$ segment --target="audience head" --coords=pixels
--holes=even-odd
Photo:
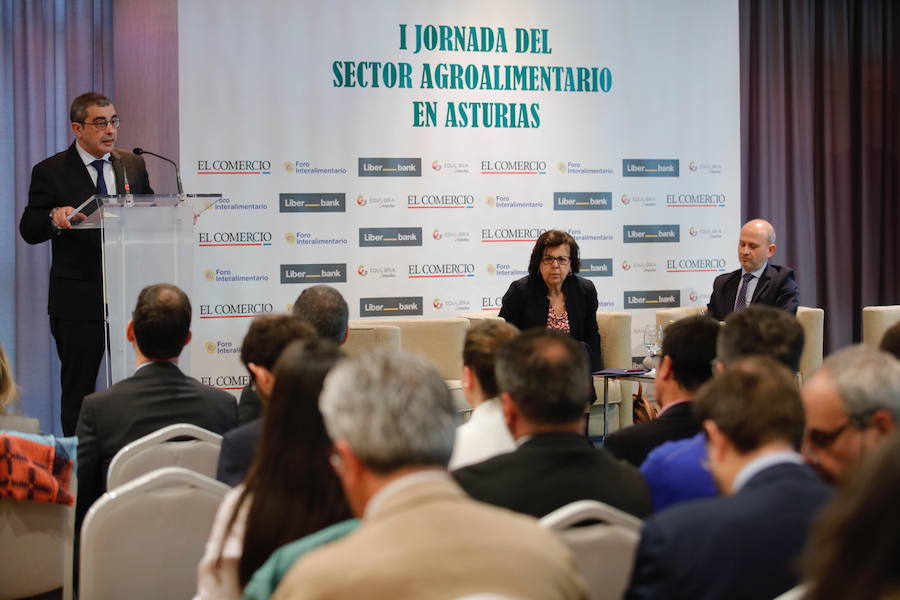
[[[249,372],[261,397],[266,398],[271,394],[274,378],[273,370],[278,359],[284,349],[293,342],[299,340],[311,340],[317,338],[316,333],[310,324],[300,317],[290,314],[269,314],[258,316],[252,321],[241,345],[241,360]]]
[[[2,345],[0,345],[0,415],[8,413],[17,401],[18,395],[18,389],[12,375],[12,369]]]
[[[320,284],[305,289],[298,297],[293,306],[293,313],[307,320],[315,329],[321,338],[330,340],[342,345],[346,340],[348,333],[349,310],[346,301],[336,289],[328,285]]]
[[[694,392],[712,376],[712,363],[716,356],[716,341],[721,327],[716,320],[706,316],[695,316],[674,321],[666,327],[662,342],[660,363],[657,372],[657,401],[665,401],[678,399],[667,397],[674,394]],[[670,388],[670,383],[676,384],[677,388]]]
[[[462,377],[463,389],[466,397],[473,406],[485,399],[497,397],[499,393],[495,371],[495,357],[498,350],[505,342],[518,335],[519,331],[515,326],[505,322],[493,320],[484,320],[468,329],[465,337],[463,351],[463,370]]]
[[[590,400],[590,374],[586,350],[569,335],[558,331],[537,328],[525,332],[509,341],[499,349],[496,359],[496,373],[507,422],[514,437],[520,437],[540,429],[568,428],[583,422],[585,410]]]
[[[730,365],[700,389],[694,403],[695,414],[707,434],[710,469],[719,487],[726,493],[730,493],[734,478],[750,457],[769,450],[794,450],[803,434],[804,414],[795,376],[782,365],[769,357],[759,356],[743,359]]]
[[[191,339],[190,327],[192,314],[191,304],[186,294],[179,287],[166,283],[162,283],[144,287],[138,296],[136,305],[126,329],[127,339],[134,343],[141,354],[150,361],[176,360],[183,348]]]
[[[900,320],[891,327],[886,330],[880,343],[879,349],[890,354],[900,361]]]
[[[762,219],[755,219],[746,223],[742,228],[740,233],[738,250],[740,263],[745,272],[752,272],[760,269],[775,252],[776,248],[774,229],[770,223]]]
[[[812,531],[805,555],[805,579],[810,585],[809,592],[803,597],[809,600],[841,600],[847,598],[896,598],[900,592],[900,513],[897,509],[897,499],[900,495],[900,436],[894,435],[863,462],[860,467],[823,513]]]
[[[239,573],[241,585],[245,584],[277,547],[350,517],[350,513],[339,482],[329,462],[332,445],[327,435],[318,405],[318,401],[325,377],[342,355],[336,343],[310,336],[305,339],[289,342],[273,367],[275,382],[263,421],[259,444],[254,461],[245,480],[245,489],[233,514],[228,529],[233,526],[242,504],[249,503]]]
[[[900,363],[889,354],[858,344],[830,355],[823,364],[803,385],[802,394],[806,416],[806,431],[803,448],[808,462],[830,481],[843,483],[858,464],[863,455],[894,432],[900,419]]]
[[[320,401],[320,406],[328,432],[337,447],[336,464],[351,506],[359,516],[369,499],[383,481],[391,476],[422,468],[446,468],[450,458],[458,419],[447,385],[427,359],[418,355],[378,350],[373,350],[354,359],[342,361],[327,377]]]
[[[739,359],[750,356],[767,356],[776,360],[794,372],[798,370],[804,342],[804,336],[802,328],[793,315],[786,311],[763,305],[751,305],[745,309],[732,313],[727,317],[718,337],[717,348],[717,360],[726,366]]]

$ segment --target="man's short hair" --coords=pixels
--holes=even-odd
[[[446,383],[426,358],[417,355],[377,349],[353,359],[341,361],[327,377],[320,398],[320,406],[331,440],[345,440],[368,468],[377,473],[386,474],[410,466],[447,466],[451,455],[458,418]]]
[[[150,359],[165,360],[179,356],[188,338],[192,315],[192,308],[188,296],[174,284],[160,283],[144,287],[139,294],[132,316],[132,324],[136,342],[142,354]]]
[[[712,362],[716,357],[716,343],[720,328],[719,323],[711,317],[700,315],[678,320],[668,325],[662,340],[661,355],[670,358],[675,379],[681,387],[688,391],[695,391],[712,376]]]
[[[104,95],[93,92],[89,92],[80,95],[73,100],[70,109],[70,122],[76,122],[83,123],[87,116],[87,109],[91,106],[107,106],[111,104],[111,100]]]
[[[795,372],[799,369],[799,364],[804,342],[804,334],[802,328],[794,316],[787,311],[764,305],[754,305],[728,315],[718,337],[717,350],[717,359],[727,365],[739,359],[751,356],[769,356]]]
[[[891,327],[886,330],[880,342],[879,349],[890,354],[900,361],[900,320]]]
[[[294,304],[292,312],[306,319],[316,330],[321,338],[332,340],[339,344],[343,342],[348,328],[349,310],[346,301],[336,289],[327,285],[321,284],[307,288],[299,295]]]
[[[463,365],[472,369],[486,398],[495,397],[499,394],[495,370],[495,357],[498,350],[504,343],[519,334],[518,328],[511,324],[505,322],[490,320],[486,320],[469,328],[466,333],[463,350]]]
[[[741,454],[746,454],[772,442],[787,442],[797,449],[802,438],[804,426],[804,412],[795,376],[780,363],[767,356],[754,356],[729,364],[726,369],[700,388],[693,407],[695,415],[700,423],[710,419]]]
[[[563,424],[582,418],[590,396],[590,374],[586,350],[568,334],[559,331],[536,328],[525,332],[509,341],[498,350],[496,360],[496,373],[500,391],[509,394],[522,416],[533,423],[550,424]]]
[[[298,340],[304,341],[316,339],[317,335],[312,326],[299,316],[291,314],[269,314],[257,316],[252,322],[242,342],[240,357],[242,362],[245,366],[252,363],[265,368],[271,371],[283,350],[291,343]]]
[[[846,414],[853,419],[865,419],[877,410],[884,409],[890,412],[896,421],[900,424],[900,362],[888,353],[860,344],[846,348],[829,356],[815,373],[824,372],[828,374],[835,385],[842,400]]]

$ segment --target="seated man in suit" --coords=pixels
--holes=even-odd
[[[729,315],[717,338],[717,371],[740,359],[749,356],[769,356],[795,373],[798,368],[804,341],[803,331],[796,319],[787,312],[765,306],[754,306]],[[715,496],[716,488],[708,470],[703,466],[706,460],[706,449],[704,435],[700,433],[691,438],[664,443],[650,452],[640,469],[650,488],[654,509],[658,511],[672,504],[686,500]]]
[[[859,344],[830,355],[823,364],[804,384],[801,392],[806,416],[806,429],[803,448],[806,459],[827,481],[842,484],[854,473],[863,457],[897,431],[900,421],[900,362],[887,353]]]
[[[85,397],[77,425],[78,449],[78,497],[76,514],[79,522],[96,499],[106,491],[106,475],[109,464],[116,453],[127,444],[168,425],[186,423],[195,425],[222,435],[237,424],[235,400],[230,394],[204,385],[181,372],[176,363],[183,348],[190,340],[191,304],[186,294],[176,286],[168,284],[156,284],[144,288],[140,293],[131,319],[126,326],[126,336],[134,348],[136,369],[134,375],[118,382],[111,387]]]
[[[252,383],[248,386],[254,389],[253,396],[267,403],[274,385],[273,368],[283,350],[295,340],[310,340],[316,338],[316,332],[305,320],[293,314],[266,314],[254,318],[241,344],[241,361],[250,374]],[[223,436],[217,469],[216,479],[233,487],[241,482],[253,461],[257,445],[262,429],[262,418],[259,417],[231,430]],[[245,397],[242,393],[242,403]]]
[[[583,434],[585,409],[589,400],[587,358],[579,343],[566,334],[554,330],[532,329],[511,340],[501,347],[496,356],[496,371],[506,424],[519,446],[516,450],[458,470],[453,473],[458,483],[475,499],[539,517],[577,500],[597,500],[643,518],[652,511],[648,488],[636,468],[614,458],[606,449],[595,449]]]
[[[663,339],[660,359],[654,384],[656,398],[661,410],[651,421],[624,428],[610,435],[605,442],[605,447],[616,457],[627,461],[636,467],[640,467],[650,451],[664,442],[688,438],[699,433],[699,425],[693,415],[691,402],[700,386],[712,376],[712,363],[716,354],[716,341],[721,326],[714,319],[704,316],[696,316],[676,321],[667,327]]]
[[[540,527],[533,519],[470,500],[445,471],[452,449],[457,417],[446,383],[425,358],[408,354],[376,351],[339,363],[327,377],[319,402],[327,430],[334,443],[332,462],[340,478],[352,511],[363,519],[358,529],[342,538],[301,557],[281,581],[273,599],[456,598],[488,591],[504,597],[553,599],[586,598],[586,590],[568,549],[550,532]]]
[[[786,310],[795,315],[798,307],[798,290],[793,269],[767,262],[776,252],[775,231],[771,224],[761,219],[755,219],[745,224],[741,230],[738,249],[738,255],[741,269],[718,276],[714,281],[713,290],[707,308],[708,314],[720,321],[725,319],[731,312],[740,310],[752,304],[763,304]]]
[[[651,517],[643,528],[631,584],[625,598],[710,599],[735,598],[769,600],[797,584],[794,563],[802,552],[809,527],[831,491],[805,464],[795,448],[803,433],[804,417],[795,375],[769,357],[750,357],[731,365],[701,389],[693,406],[706,434],[710,470],[724,497],[688,502]]]

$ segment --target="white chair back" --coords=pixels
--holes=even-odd
[[[341,349],[349,356],[355,357],[374,348],[387,348],[399,352],[401,343],[400,339],[401,333],[399,327],[392,325],[376,325],[358,321],[351,321],[348,328],[349,332],[348,337]]]
[[[823,363],[824,315],[824,310],[820,308],[814,308],[799,306],[795,317],[804,331],[804,345],[800,359],[799,370],[802,380],[807,378]]]
[[[896,323],[900,321],[900,305],[890,305],[888,306],[874,306],[864,307],[862,312],[863,328],[862,342],[871,346],[878,347],[885,332],[888,329]]]
[[[134,600],[166,598],[191,598],[196,588],[196,569],[202,555],[218,507],[230,487],[193,471],[176,467],[167,467],[144,475],[104,494],[90,509],[81,529],[79,597],[100,600],[128,598]]]
[[[392,325],[400,328],[400,346],[402,351],[422,354],[432,362],[444,380],[457,380],[461,378],[464,337],[469,325],[469,319],[455,317],[447,318],[424,318],[386,320],[382,319],[359,321],[354,321],[353,324]]]
[[[567,505],[542,518],[540,522],[541,526],[556,531],[563,541],[574,553],[577,566],[587,582],[591,600],[610,600],[622,598],[629,582],[640,534],[641,520],[603,503],[589,500],[582,500]],[[603,523],[578,527],[572,526],[586,520],[602,520]]]
[[[222,436],[192,424],[174,424],[147,435],[123,447],[112,459],[107,476],[107,489],[111,490],[137,477],[163,467],[182,467],[214,478],[221,446]],[[180,437],[194,438],[186,441],[170,441]]]

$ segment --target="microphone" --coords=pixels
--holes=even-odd
[[[133,148],[133,153],[137,155],[146,154],[159,158],[173,165],[175,169],[178,194],[183,196],[184,194],[179,167],[175,162],[168,158],[159,154],[145,150],[139,147]]]
[[[124,163],[122,164],[123,182],[124,191],[126,195],[130,195],[130,187],[127,176],[127,172]],[[111,153],[109,159],[111,164],[115,164],[119,160],[116,156]]]

